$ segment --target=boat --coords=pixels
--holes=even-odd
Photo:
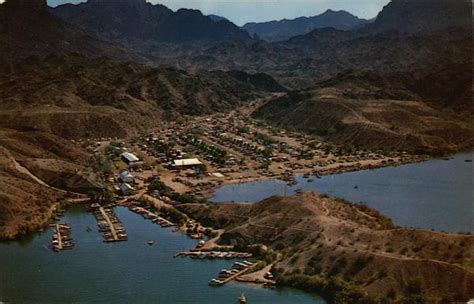
[[[147,243],[149,244],[147,245],[151,245],[150,246],[154,244],[154,241],[153,240],[149,240]]]
[[[245,304],[247,303],[247,299],[245,295],[246,294],[242,294],[239,298],[239,303],[241,304]]]
[[[220,280],[216,279],[211,279],[211,281],[209,281],[209,285],[214,286],[218,286],[223,284],[224,282]]]

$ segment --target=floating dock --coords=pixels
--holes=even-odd
[[[56,224],[52,226],[56,227],[55,228],[54,233],[52,239],[52,249],[56,252],[73,248],[74,244],[70,235],[71,233],[71,228],[66,224]]]
[[[185,257],[198,258],[205,259],[203,258],[212,259],[222,259],[243,258],[247,258],[252,257],[251,253],[242,252],[224,251],[188,251],[184,252],[181,252],[175,255],[175,257]]]
[[[218,278],[211,279],[211,281],[209,281],[209,285],[214,286],[221,286],[235,279],[246,272],[254,268],[259,263],[255,262],[244,261],[242,262],[235,262],[231,269],[222,269],[219,274]]]
[[[112,242],[125,241],[129,239],[122,224],[116,216],[111,208],[105,208],[100,206],[100,207],[93,208],[93,214],[95,215],[98,225],[99,231],[103,233],[104,238],[104,242]]]
[[[175,226],[175,224],[168,220],[156,214],[149,210],[142,207],[134,206],[136,207],[129,207],[130,210],[136,213],[141,215],[145,218],[150,220],[154,223],[158,224],[162,227],[170,227]]]

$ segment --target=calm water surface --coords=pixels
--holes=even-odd
[[[397,167],[391,167],[325,176],[310,183],[301,176],[297,177],[298,184],[292,187],[286,186],[285,182],[278,180],[269,180],[233,185],[224,186],[217,190],[211,200],[215,202],[234,201],[245,202],[256,202],[272,195],[292,195],[297,188],[306,191],[316,191],[336,197],[340,197],[356,203],[363,202],[391,218],[397,225],[457,232],[474,232],[473,164],[464,160],[473,159],[473,153],[457,154],[452,160],[432,160],[420,163],[409,164]]]
[[[221,287],[210,287],[207,283],[211,278],[215,277],[221,268],[231,267],[233,260],[195,260],[184,258],[173,258],[174,253],[194,247],[196,242],[179,233],[174,233],[169,229],[164,229],[123,208],[117,208],[116,213],[124,225],[129,236],[129,242],[103,244],[101,235],[96,228],[96,222],[92,214],[84,212],[81,206],[74,206],[61,221],[70,224],[76,246],[73,250],[54,253],[49,247],[52,234],[51,229],[26,242],[0,243],[0,300],[9,303],[195,303],[238,303],[237,299],[243,291],[251,303],[325,303],[321,298],[294,290],[273,290],[260,288],[255,285],[234,282]],[[147,245],[147,240],[154,240],[155,244],[151,246]],[[86,231],[87,227],[92,227],[91,233]]]

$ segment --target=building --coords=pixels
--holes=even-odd
[[[216,172],[210,173],[211,175],[212,176],[218,178],[223,178],[225,177],[222,173]]]
[[[135,190],[130,184],[126,183],[122,183],[119,187],[121,195],[126,196],[135,194]]]
[[[174,160],[174,166],[178,168],[194,167],[195,166],[202,165],[203,163],[196,158],[192,158],[188,159],[178,159]]]
[[[140,161],[139,158],[133,154],[129,152],[125,152],[121,154],[121,159],[128,165],[130,165],[141,162]]]
[[[124,170],[126,171],[122,171],[119,175],[119,180],[124,183],[134,183],[135,181],[134,177],[129,173],[131,172]]]

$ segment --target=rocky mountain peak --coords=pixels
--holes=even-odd
[[[392,0],[379,14],[375,22],[371,26],[372,29],[378,31],[388,31],[393,30],[401,32],[425,32],[441,30],[451,27],[460,27],[470,29],[472,20],[472,5],[470,0]]]

